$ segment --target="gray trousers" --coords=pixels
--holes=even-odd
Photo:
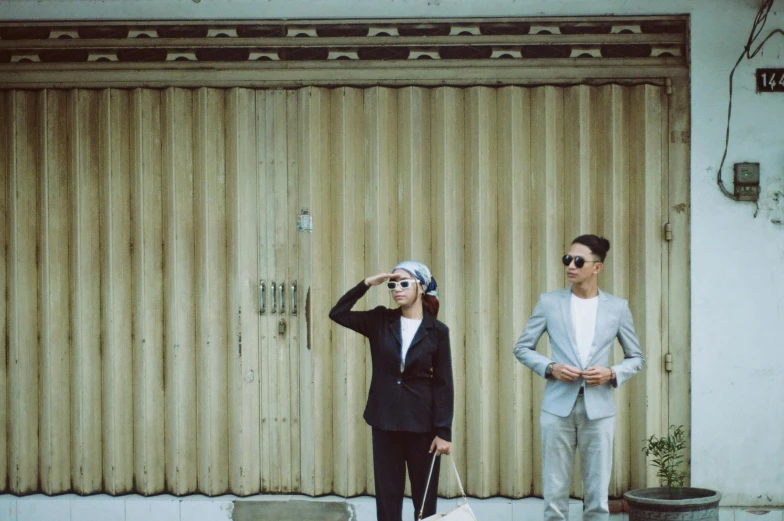
[[[583,521],[607,521],[609,517],[608,500],[608,492],[611,472],[614,429],[614,416],[592,420],[587,417],[583,398],[579,396],[569,416],[561,417],[542,411],[540,417],[543,463],[544,521],[568,521],[569,492],[576,448],[579,447],[584,495]]]

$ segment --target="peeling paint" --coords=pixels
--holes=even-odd
[[[248,384],[252,383],[255,379],[255,374],[254,372],[251,368],[246,375],[244,379],[245,383],[249,383]]]
[[[784,182],[775,180],[774,185],[768,190],[764,191],[758,202],[758,212],[765,216],[773,224],[779,226],[784,225]]]
[[[229,502],[222,505],[221,506],[221,510],[223,510],[227,515],[227,519],[231,520],[233,518],[234,502]]]

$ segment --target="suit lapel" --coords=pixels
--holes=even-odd
[[[393,319],[388,323],[388,329],[396,341],[395,348],[395,352],[398,364],[400,367],[400,371],[403,372],[404,366],[401,358],[402,352],[401,323],[400,317],[402,316],[398,309],[397,312],[392,315]]]
[[[400,313],[395,313],[393,317],[388,326],[389,330],[397,341],[398,347],[402,346],[401,330],[401,326]]]
[[[578,366],[582,366],[578,348],[576,338],[576,334],[573,321],[571,315],[571,289],[568,288],[564,290],[562,295],[561,306],[562,315],[565,323],[565,326],[574,356],[574,360],[578,361]]]
[[[426,337],[430,330],[435,324],[435,318],[425,312],[423,318],[421,325],[417,330],[409,348],[407,357],[406,358],[406,366],[411,359],[412,360],[411,354],[420,342]]]
[[[588,364],[591,365],[591,362],[595,354],[598,343],[598,339],[603,337],[600,336],[607,327],[609,318],[609,310],[607,304],[608,299],[607,294],[600,290],[599,291],[599,299],[597,308],[594,338],[588,358]]]

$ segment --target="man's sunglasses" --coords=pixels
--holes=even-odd
[[[583,268],[586,262],[591,262],[596,263],[602,261],[594,260],[588,260],[580,256],[573,257],[569,254],[565,254],[562,258],[563,265],[567,267],[574,261],[575,267],[579,269]]]
[[[399,287],[403,289],[408,289],[409,287],[413,287],[417,282],[413,279],[406,279],[398,281],[393,281],[391,280],[386,283],[388,290],[395,290]]]

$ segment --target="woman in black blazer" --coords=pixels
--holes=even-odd
[[[369,338],[372,367],[372,375],[364,418],[372,428],[373,455],[376,492],[377,517],[379,521],[401,521],[406,473],[408,468],[415,514],[421,507],[431,461],[429,454],[450,454],[454,396],[449,335],[448,327],[436,319],[439,307],[436,282],[426,265],[413,261],[404,261],[390,273],[382,273],[366,278],[344,295],[329,312],[332,320]],[[368,311],[350,311],[370,287],[385,283],[399,307],[392,309],[380,306]],[[434,515],[436,508],[440,462],[435,466],[431,485],[424,506],[424,516]]]

